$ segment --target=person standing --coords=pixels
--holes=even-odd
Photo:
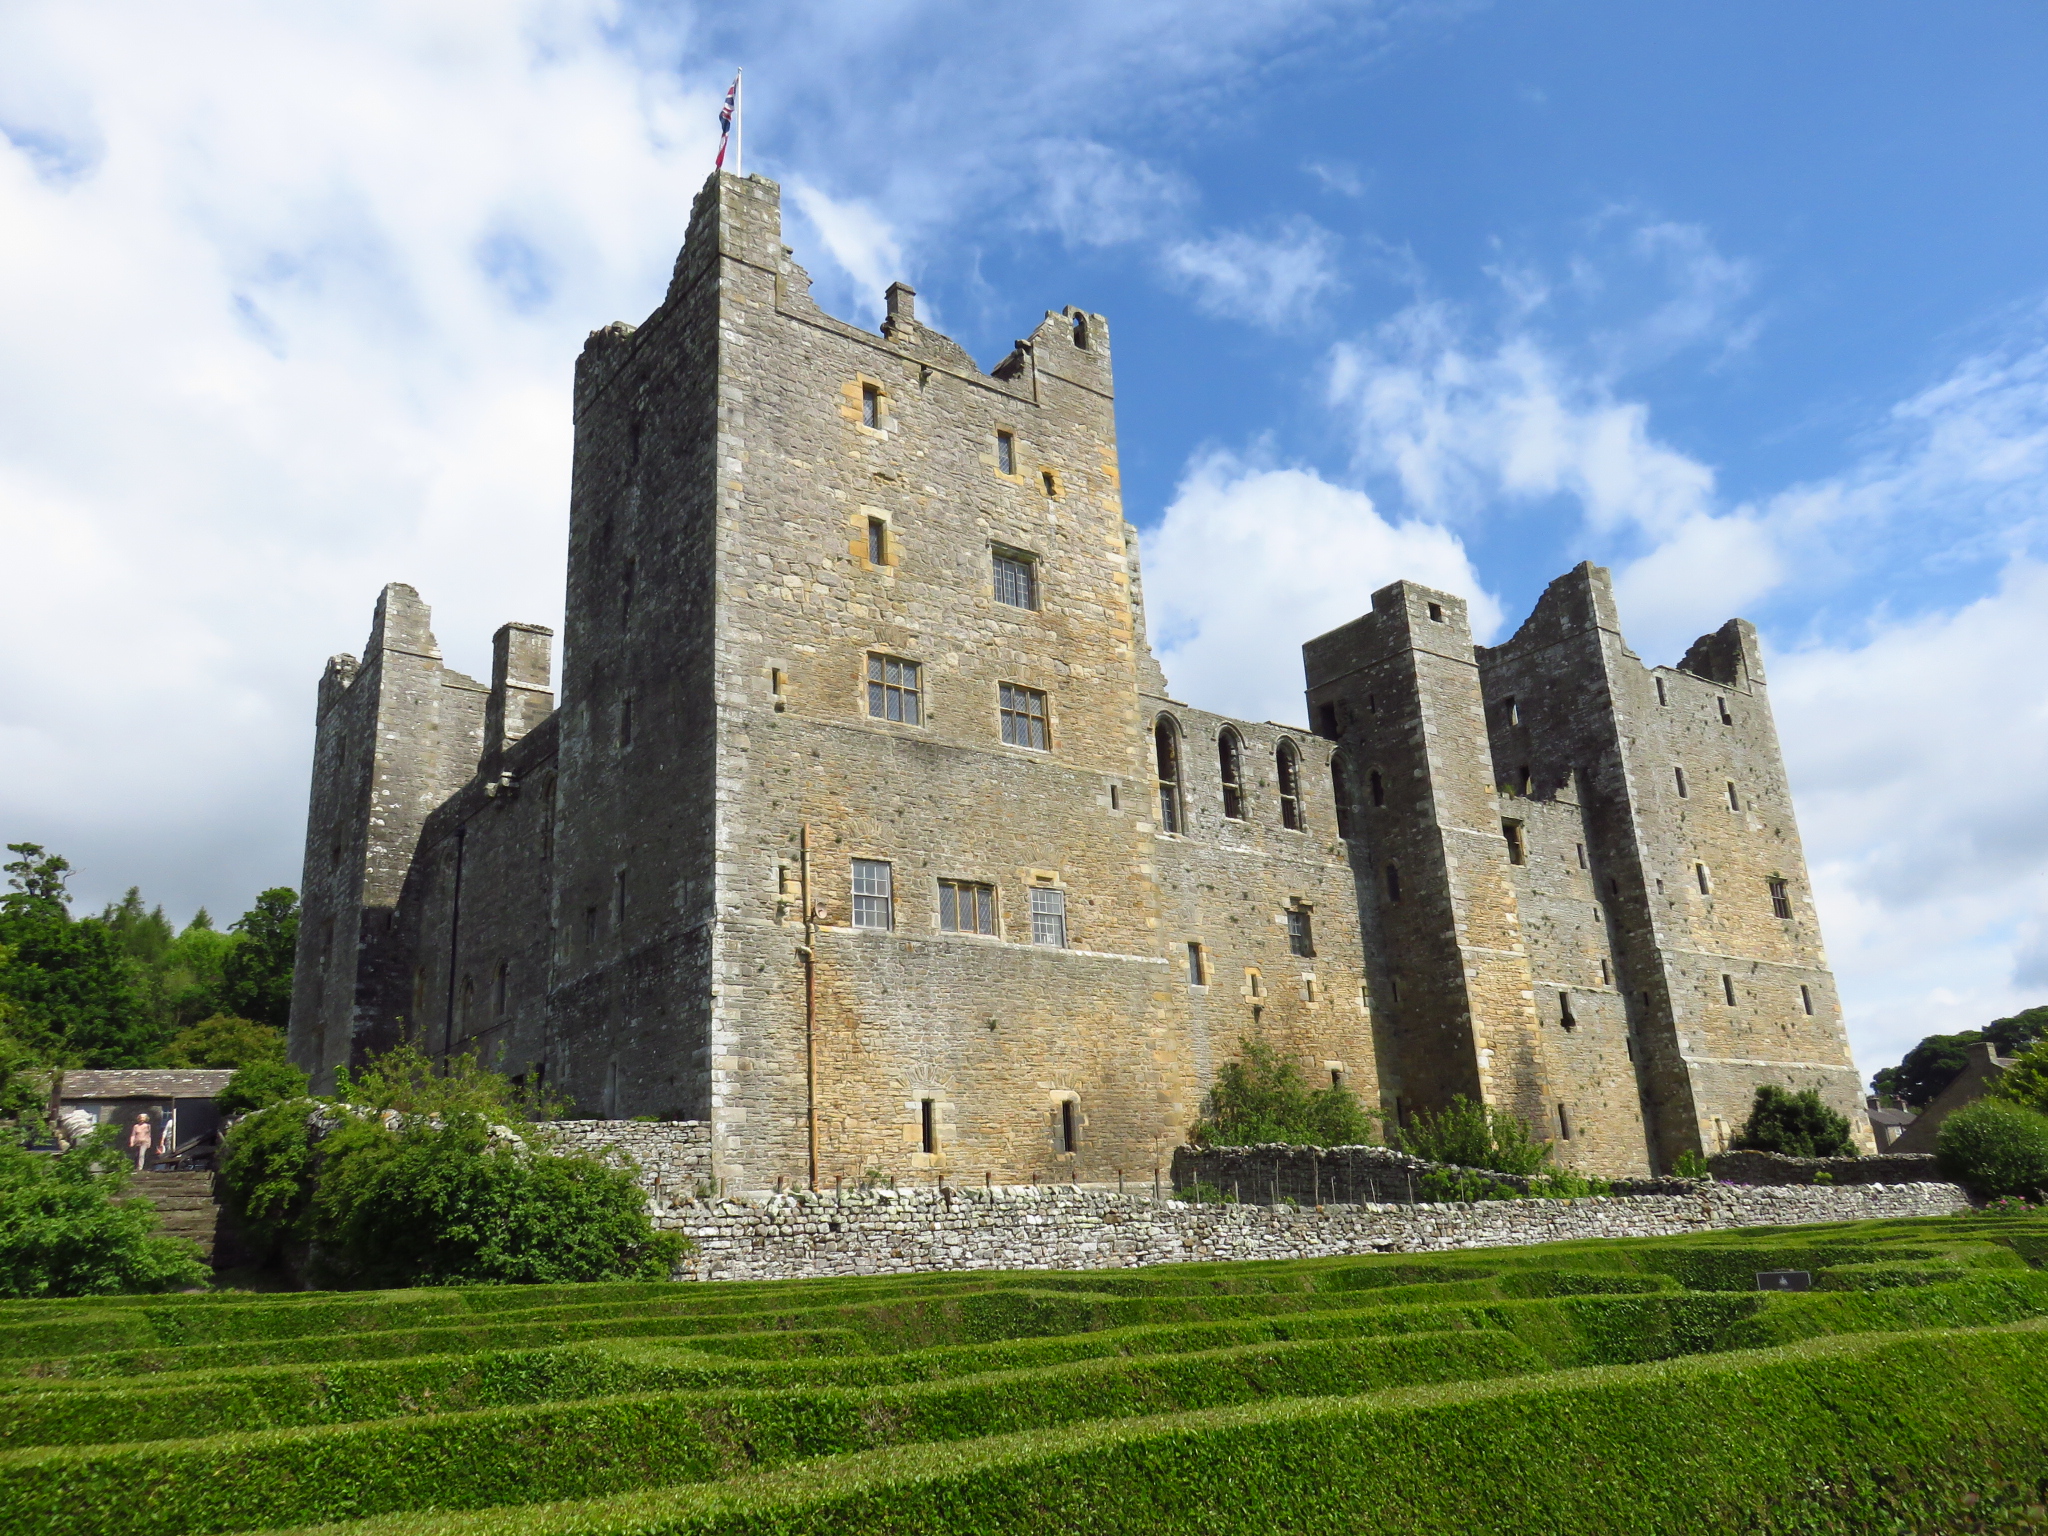
[[[153,1139],[153,1133],[148,1114],[138,1115],[131,1129],[127,1144],[134,1150],[136,1171],[143,1172]]]

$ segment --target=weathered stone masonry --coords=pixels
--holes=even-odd
[[[1622,641],[1605,572],[1586,565],[1559,579],[1504,646],[1474,648],[1459,598],[1401,582],[1373,594],[1367,616],[1307,645],[1309,727],[1229,720],[1172,700],[1146,640],[1135,534],[1120,504],[1109,324],[1074,307],[1051,313],[990,372],[916,318],[914,294],[896,284],[879,334],[824,315],[780,238],[779,188],[764,179],[715,176],[700,195],[666,300],[643,324],[594,331],[579,363],[561,707],[554,707],[547,631],[506,625],[488,686],[445,668],[417,593],[387,587],[364,658],[335,658],[320,688],[292,1053],[318,1079],[403,1037],[543,1079],[590,1115],[708,1121],[711,1174],[729,1190],[883,1175],[979,1182],[1148,1180],[1180,1141],[1217,1066],[1252,1034],[1395,1116],[1478,1095],[1523,1117],[1572,1165],[1620,1177],[1658,1172],[1686,1149],[1718,1150],[1760,1081],[1819,1087],[1856,1122],[1857,1083],[1814,915],[1753,632],[1738,621],[1698,643],[1678,668],[1645,668]]]

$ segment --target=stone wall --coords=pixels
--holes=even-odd
[[[1185,1190],[1201,1183],[1240,1203],[1274,1205],[1285,1201],[1300,1205],[1377,1203],[1412,1204],[1428,1200],[1424,1177],[1441,1171],[1473,1172],[1488,1180],[1526,1191],[1531,1178],[1484,1169],[1457,1170],[1389,1148],[1369,1145],[1323,1148],[1265,1143],[1253,1147],[1177,1148],[1172,1163],[1172,1189]],[[1701,1182],[1669,1177],[1611,1181],[1615,1195],[1687,1194],[1701,1188]],[[1739,1182],[1762,1184],[1813,1183],[1811,1177],[1753,1178]],[[1893,1183],[1933,1177],[1931,1167],[1910,1173],[1894,1171]],[[1840,1182],[1881,1182],[1868,1178]]]
[[[711,1146],[711,1129],[707,1122],[588,1120],[560,1120],[548,1124],[566,1150],[616,1152],[632,1160],[639,1167],[643,1184],[657,1208],[716,1192]]]
[[[1911,1155],[1893,1154],[1865,1157],[1798,1158],[1767,1152],[1743,1151],[1721,1153],[1707,1159],[1711,1175],[1717,1180],[1736,1185],[1763,1186],[1813,1185],[1817,1174],[1826,1173],[1829,1182],[1838,1185],[1895,1184],[1937,1179],[1936,1159],[1932,1154]]]
[[[1702,1184],[1696,1193],[1561,1201],[1503,1201],[1472,1204],[1331,1206],[1320,1209],[1196,1204],[1054,1186],[787,1193],[754,1200],[655,1202],[656,1224],[689,1236],[695,1248],[677,1277],[700,1280],[748,1280],[987,1269],[1083,1270],[1181,1262],[1264,1260],[1477,1248],[1624,1236],[1660,1236],[1718,1229],[1952,1214],[1969,1208],[1966,1196],[1954,1184],[1744,1188]]]

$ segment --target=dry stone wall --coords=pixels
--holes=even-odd
[[[1067,1187],[800,1191],[748,1200],[654,1202],[657,1225],[687,1235],[695,1247],[677,1277],[700,1280],[747,1280],[990,1269],[1087,1270],[1182,1262],[1261,1260],[1509,1246],[1593,1238],[1671,1235],[1702,1230],[1950,1214],[1969,1208],[1962,1190],[1948,1183],[1745,1188],[1705,1184],[1694,1194],[1466,1204],[1329,1206],[1314,1208],[1203,1205]]]

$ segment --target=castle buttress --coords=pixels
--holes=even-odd
[[[1460,598],[1401,581],[1372,594],[1365,616],[1306,645],[1308,727],[1229,719],[1173,701],[1146,639],[1136,535],[1120,505],[1109,324],[1082,309],[1053,311],[990,372],[917,318],[914,292],[894,284],[879,335],[824,314],[782,240],[776,184],[718,174],[700,194],[666,300],[643,324],[595,331],[579,362],[561,706],[549,691],[552,635],[529,624],[500,629],[488,686],[445,668],[417,593],[386,588],[364,657],[331,660],[320,689],[291,1052],[317,1083],[402,1039],[541,1082],[588,1114],[709,1121],[716,1173],[735,1189],[877,1174],[1091,1181],[1146,1177],[1183,1137],[1218,1066],[1254,1037],[1396,1120],[1465,1094],[1517,1114],[1572,1167],[1615,1176],[1666,1170],[1682,1152],[1725,1146],[1760,1083],[1817,1088],[1858,1127],[1859,1084],[1824,954],[1753,629],[1734,620],[1669,668],[1647,668],[1623,642],[1607,573],[1587,564],[1553,582],[1522,629],[1499,647],[1475,647]]]

